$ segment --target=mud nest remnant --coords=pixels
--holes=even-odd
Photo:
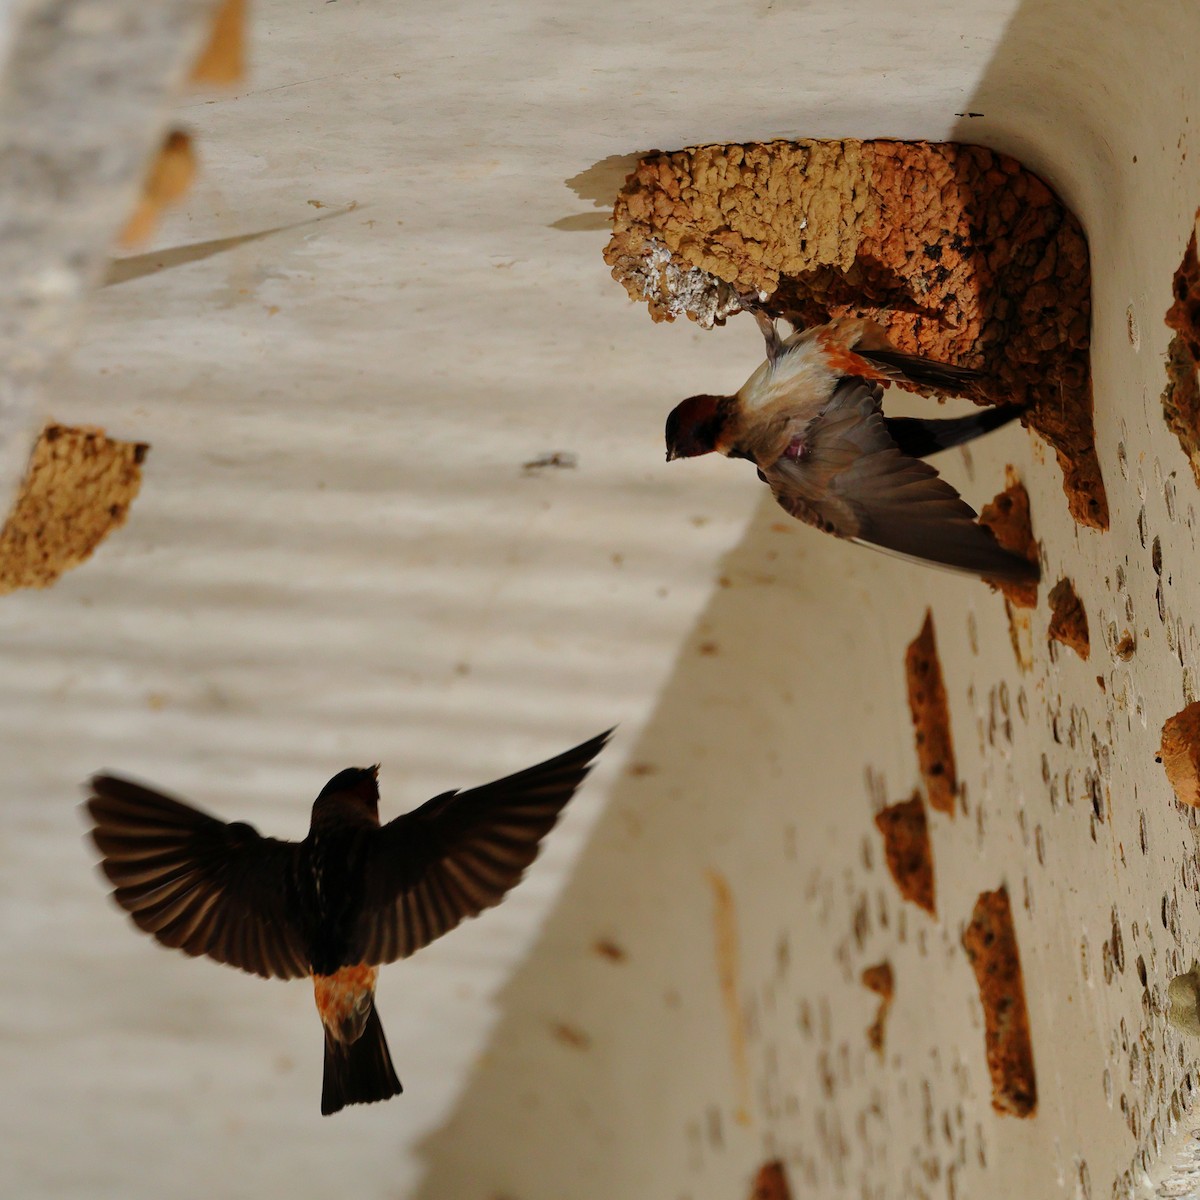
[[[932,856],[925,810],[919,795],[914,795],[911,799],[885,807],[875,816],[875,824],[883,836],[885,858],[889,870],[902,896],[935,915],[935,889]]]
[[[1178,800],[1191,807],[1200,807],[1200,702],[1193,702],[1167,720],[1163,726],[1158,757],[1162,763]]]
[[[885,1045],[886,1020],[894,994],[894,974],[889,962],[884,961],[867,968],[862,972],[861,980],[865,987],[880,997],[880,1001],[876,1017],[867,1030],[868,1043],[882,1058]]]
[[[984,370],[986,379],[971,394],[979,402],[1028,405],[1025,421],[1056,449],[1071,513],[1082,524],[1107,529],[1108,507],[1094,444],[1090,366],[1090,268],[1087,244],[1080,223],[1044,182],[1014,159],[975,145],[844,140],[703,146],[644,158],[617,197],[606,263],[634,299],[645,300],[655,321],[686,315],[709,326],[743,309],[742,298],[759,297],[767,312],[795,314],[806,325],[845,315],[869,316],[885,326],[900,349]]]
[[[1039,556],[1038,544],[1033,535],[1028,492],[1012,467],[1008,466],[1006,473],[1006,488],[980,511],[980,522],[989,527],[1002,546],[1036,564]],[[1036,581],[996,581],[994,585],[1001,590],[1012,605],[1021,608],[1036,608],[1038,585]]]
[[[1036,1108],[1036,1086],[1032,1049],[1021,967],[1009,899],[1005,888],[981,893],[962,939],[964,948],[975,973],[985,1020],[985,1042],[988,1068],[991,1077],[993,1107],[1000,1112],[1022,1117],[1031,1116]]]
[[[140,486],[142,461],[148,448],[145,444],[122,442],[106,437],[102,430],[50,424],[42,431],[14,506],[0,534],[0,595],[21,588],[50,586],[65,571],[85,561],[106,536],[123,523]]]
[[[1167,384],[1162,396],[1165,419],[1189,459],[1198,485],[1200,485],[1200,387],[1197,380],[1197,371],[1200,367],[1200,262],[1197,257],[1197,239],[1194,229],[1173,282],[1174,301],[1165,318],[1167,325],[1175,332],[1168,349]]]
[[[783,1163],[776,1159],[763,1164],[756,1175],[750,1200],[791,1200],[792,1194],[787,1179]]]
[[[1087,615],[1071,581],[1065,578],[1058,582],[1050,592],[1049,599],[1052,609],[1048,630],[1048,637],[1073,649],[1080,659],[1086,661],[1090,654],[1090,641]]]
[[[1182,338],[1189,355],[1195,364],[1200,365],[1200,263],[1197,256],[1197,239],[1194,227],[1182,261],[1176,272],[1173,282],[1174,301],[1165,318],[1167,325]],[[1200,221],[1200,211],[1196,217]]]
[[[909,702],[914,728],[916,750],[930,805],[936,810],[953,815],[958,786],[947,699],[937,647],[931,611],[927,611],[921,631],[905,652]]]
[[[1168,985],[1167,994],[1168,1009],[1167,1016],[1171,1025],[1183,1032],[1195,1037],[1200,1037],[1200,966],[1194,962],[1190,970],[1173,978]]]

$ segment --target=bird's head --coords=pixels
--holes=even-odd
[[[667,418],[665,430],[667,461],[702,455],[716,450],[727,419],[729,397],[706,395],[695,395],[684,400],[673,409]]]
[[[379,765],[366,768],[357,767],[345,769],[334,776],[324,787],[318,797],[318,801],[336,796],[361,806],[367,813],[377,816],[379,795],[377,780]]]

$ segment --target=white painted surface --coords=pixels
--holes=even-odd
[[[216,0],[168,0],[151,6],[124,0],[36,0],[19,6],[0,5],[0,253],[0,357],[5,365],[0,387],[0,506],[7,508],[20,482],[30,449],[42,424],[42,389],[47,371],[74,342],[82,300],[103,272],[107,249],[131,211],[147,167],[163,138],[167,104],[202,45]]]
[[[1160,1102],[1127,1050],[1144,1026],[1168,1095],[1192,1054],[1152,1011],[1172,968],[1196,947],[1192,827],[1173,807],[1152,756],[1161,721],[1183,703],[1182,668],[1156,614],[1154,577],[1136,531],[1139,509],[1162,542],[1171,622],[1183,623],[1182,662],[1195,674],[1194,482],[1158,411],[1169,287],[1200,193],[1190,134],[1200,13],[1188,5],[1103,3],[708,5],[462,5],[417,11],[342,1],[255,6],[253,79],[244,92],[185,106],[204,166],[197,191],[162,230],[162,249],[286,227],[218,254],[112,286],[97,294],[78,351],[54,383],[52,415],[153,443],[129,525],[51,591],[0,601],[4,819],[0,853],[0,1150],[7,1193],[55,1197],[334,1194],[454,1198],[738,1196],[764,1153],[790,1156],[797,1191],[811,1157],[818,1195],[945,1195],[952,1158],[959,1196],[1106,1196],[1139,1149],[1118,1108],[1123,1091],[1148,1125]],[[739,384],[760,349],[749,320],[714,333],[651,324],[606,275],[602,232],[565,232],[553,223],[592,211],[562,183],[607,156],[705,141],[842,135],[946,138],[957,132],[1021,156],[1062,190],[1089,229],[1095,265],[1097,427],[1114,528],[1103,536],[1070,524],[1053,460],[1012,429],[947,469],[977,504],[999,489],[1005,460],[1025,474],[1051,571],[1072,574],[1093,622],[1092,662],[1044,653],[1044,608],[1032,620],[1038,666],[1019,676],[1000,600],[974,585],[775,524],[751,474],[723,461],[662,465],[661,419],[676,397]],[[100,766],[134,772],[277,835],[300,836],[312,795],[342,765],[379,760],[388,812],[554,753],[618,719],[623,731],[531,876],[503,907],[381,978],[380,1007],[407,1094],[386,1105],[319,1118],[320,1034],[306,987],[266,983],[157,949],[107,904],[79,836],[78,782]],[[935,825],[940,923],[902,909],[881,869],[865,768],[899,800],[916,781],[901,662],[927,603],[934,606],[970,813]],[[1027,969],[1042,1105],[1032,1122],[990,1113],[975,990],[956,943],[976,891],[1005,881],[1013,893]],[[739,919],[741,999],[755,1033],[743,1077],[733,1067],[713,961],[709,867],[727,876]],[[887,955],[898,972],[886,1065],[868,1055],[862,1031],[874,1009],[855,972]],[[1093,834],[1083,777],[1111,723],[1104,821]],[[1101,950],[1118,907],[1126,967],[1106,984]],[[1104,643],[1108,624],[1137,626],[1138,655],[1118,663]],[[523,473],[520,463],[558,448],[579,454],[577,470]],[[820,1056],[846,1049],[832,1099],[821,1094]],[[613,965],[589,949],[597,936],[616,938],[631,958]],[[860,950],[850,932],[864,888],[872,913]],[[592,1039],[582,1051],[553,1036],[560,1022]],[[1158,919],[1164,893],[1179,905],[1173,937]],[[625,760],[655,763],[656,774],[617,777]],[[1155,990],[1144,1016],[1137,954]],[[798,1032],[805,1000],[818,1034]]]

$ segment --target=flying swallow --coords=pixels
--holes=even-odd
[[[330,780],[313,803],[309,834],[299,843],[261,836],[250,824],[225,821],[137,783],[107,774],[93,777],[86,806],[103,871],[114,886],[113,897],[139,927],[165,946],[208,957],[261,976],[288,979],[311,976],[326,1039],[321,1111],[328,1115],[348,1105],[383,1100],[401,1092],[374,1001],[378,965],[409,956],[468,918],[500,902],[521,877],[611,734],[610,730],[552,759],[479,788],[444,793],[381,826],[378,813],[377,767],[345,769]]]
[[[881,328],[864,319],[845,318],[780,339],[773,320],[755,311],[767,344],[767,359],[733,396],[697,395],[684,400],[668,415],[665,432],[668,461],[713,452],[752,460],[782,507],[791,515],[826,532],[905,557],[1001,580],[1037,580],[1039,567],[1001,547],[989,529],[977,523],[974,511],[924,458],[1007,423],[1021,413],[1017,406],[992,407],[958,419],[887,418],[882,411],[882,387],[888,382],[906,382],[927,390],[960,391],[979,379],[979,372],[899,352],[890,344]]]

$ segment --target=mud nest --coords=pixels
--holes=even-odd
[[[742,310],[742,298],[755,297],[767,311],[813,325],[841,315],[869,316],[885,326],[899,348],[985,371],[985,381],[971,392],[977,402],[1029,406],[1023,420],[1056,449],[1072,516],[1082,524],[1107,529],[1109,511],[1094,444],[1090,366],[1090,266],[1086,239],[1076,218],[1045,183],[1013,159],[978,146],[849,140],[706,146],[644,158],[616,198],[613,236],[604,253],[615,278],[660,321],[686,315],[708,326]]]

